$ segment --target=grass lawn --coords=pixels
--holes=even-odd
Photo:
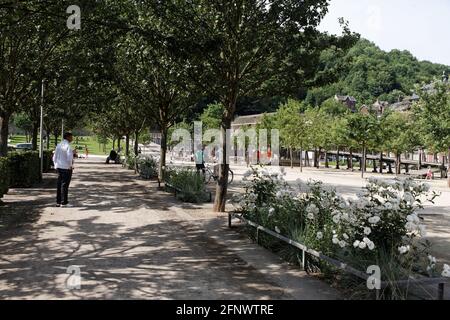
[[[85,154],[85,146],[87,146],[89,151],[89,155],[108,155],[112,148],[112,140],[109,140],[106,145],[100,145],[98,141],[96,136],[88,136],[84,137],[74,137],[74,142],[73,140],[72,145],[78,149],[79,154]],[[21,143],[27,143],[25,135],[17,135],[12,137],[9,143],[11,145],[15,145]],[[51,138],[50,145],[50,149],[54,149],[55,147],[53,138]],[[121,146],[124,147],[124,141]],[[117,148],[117,141],[116,143],[116,150]],[[39,145],[39,138],[38,143]]]

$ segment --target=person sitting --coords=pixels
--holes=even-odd
[[[111,150],[110,154],[109,155],[106,160],[106,164],[109,164],[111,160],[112,161],[115,163],[118,163],[119,159],[117,152],[115,150]]]

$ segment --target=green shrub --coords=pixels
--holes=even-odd
[[[8,160],[6,157],[2,157],[1,159],[0,157],[0,199],[8,192],[9,184],[9,171]]]
[[[10,186],[15,188],[20,187],[30,187],[34,184],[41,181],[40,166],[40,162],[39,153],[34,151],[30,151],[28,152],[17,152],[8,154],[8,159],[10,175]]]
[[[139,170],[140,176],[144,179],[150,179],[154,178],[158,176],[158,164],[155,159],[154,159],[150,157],[148,157],[140,159],[138,164],[139,166]]]
[[[54,167],[53,160],[53,151],[47,150],[45,150],[43,154],[44,161],[43,166],[43,171],[47,173],[48,171],[49,173],[51,169],[53,165]]]
[[[134,155],[130,155],[125,158],[124,165],[127,169],[132,170],[134,170],[136,165],[137,157]]]
[[[396,281],[409,279],[418,275],[432,277],[450,277],[450,267],[445,265],[442,272],[436,266],[436,259],[429,254],[431,244],[424,239],[426,233],[425,227],[418,215],[426,201],[433,203],[438,194],[431,192],[428,185],[415,182],[411,179],[398,179],[392,180],[370,178],[366,186],[354,198],[346,199],[338,195],[334,189],[325,186],[319,181],[309,181],[306,185],[298,180],[295,185],[287,185],[282,173],[271,173],[267,169],[259,170],[254,168],[244,174],[245,193],[235,195],[234,201],[238,211],[243,213],[244,217],[288,237],[328,256],[341,261],[364,272],[369,266],[376,265],[380,267],[383,280],[390,284],[389,289],[382,292],[382,297],[394,299],[408,297],[410,287],[400,288]],[[312,257],[307,256],[306,269],[312,272],[319,272],[331,277],[339,273],[336,268],[327,263]],[[259,242],[269,248],[295,258],[299,250],[280,243],[276,238],[263,236],[259,238]],[[254,230],[250,230],[250,236],[254,237]]]
[[[177,198],[182,201],[192,203],[198,203],[203,202],[209,200],[209,196],[206,191],[204,179],[202,175],[193,170],[189,169],[174,169],[165,171],[165,175],[164,179],[166,183],[178,190],[177,194]]]

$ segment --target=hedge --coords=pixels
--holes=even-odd
[[[4,157],[1,157],[0,160],[0,200],[3,196],[3,195],[7,193],[9,188],[9,173],[8,158]]]
[[[43,165],[43,172],[48,173],[46,172],[50,172],[51,169],[54,164],[53,163],[53,159],[52,161],[53,155],[53,151],[45,150],[43,153],[44,162]]]
[[[34,151],[30,151],[28,152],[16,152],[8,154],[8,158],[10,177],[10,187],[16,188],[21,187],[30,187],[34,184],[41,181],[40,166],[40,162],[39,153]]]

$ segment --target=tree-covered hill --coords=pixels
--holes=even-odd
[[[347,54],[344,58],[336,58],[331,53],[323,52],[321,59],[321,68],[325,74],[338,73],[339,81],[331,85],[315,88],[309,91],[306,98],[306,102],[312,105],[319,105],[325,100],[337,94],[354,96],[357,100],[359,105],[373,103],[377,98],[392,103],[403,97],[411,94],[416,84],[428,83],[437,78],[441,79],[443,71],[450,72],[450,67],[425,61],[420,61],[408,51],[393,50],[389,52],[383,51],[373,43],[365,39],[361,39]]]

